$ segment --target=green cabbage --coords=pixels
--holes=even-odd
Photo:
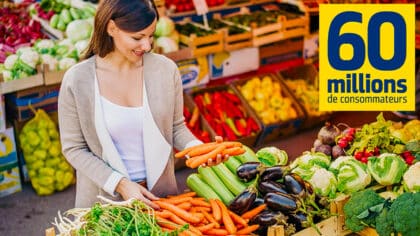
[[[154,34],[156,37],[169,36],[175,28],[175,24],[174,23],[169,17],[163,16],[161,17],[160,17],[156,25],[156,29]]]
[[[399,155],[391,153],[384,153],[377,157],[370,157],[367,164],[369,172],[376,181],[380,184],[385,186],[394,184],[399,183],[404,173],[407,168],[407,166],[403,159]]]
[[[75,42],[82,40],[89,39],[91,35],[93,27],[92,28],[91,22],[90,24],[88,20],[76,20],[71,22],[67,25],[66,32],[67,37],[72,41]]]
[[[420,192],[420,162],[418,162],[411,166],[410,166],[403,176],[403,184],[406,190],[413,192]]]
[[[322,196],[328,196],[332,198],[334,198],[336,192],[337,186],[337,180],[334,174],[331,172],[325,169],[321,168],[316,168],[311,178],[308,179],[308,181],[313,187],[316,193]]]
[[[282,165],[286,165],[288,161],[288,157],[287,153],[283,150],[281,150],[276,147],[265,147],[257,151],[256,155],[259,161],[267,166]]]
[[[326,154],[319,152],[304,152],[303,155],[299,156],[295,161],[294,160],[290,167],[293,169],[297,167],[301,167],[305,169],[309,169],[313,166],[316,165],[323,168],[328,168],[331,162],[331,157],[326,155]]]
[[[337,188],[340,192],[349,193],[356,192],[363,189],[370,184],[371,180],[371,176],[367,170],[367,166],[361,162],[358,161],[353,158],[349,158],[345,156],[336,159],[331,165],[331,166],[335,168],[330,168],[330,171],[336,174],[337,179],[338,183]]]

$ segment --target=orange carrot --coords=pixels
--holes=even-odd
[[[178,158],[182,158],[188,154],[191,150],[193,150],[197,148],[201,148],[215,143],[216,142],[211,142],[209,143],[205,143],[193,146],[185,149],[175,154],[175,157]]]
[[[186,211],[173,204],[161,201],[152,201],[157,204],[160,208],[168,210],[172,212],[181,218],[188,222],[193,223],[199,223],[200,221],[200,219],[198,218]]]
[[[205,211],[202,211],[203,214],[206,219],[210,222],[215,224],[214,228],[220,228],[220,225],[213,216],[209,213]]]
[[[204,233],[209,230],[215,227],[215,223],[209,223],[209,224],[202,226],[196,227],[197,229],[203,233]]]
[[[156,216],[159,216],[166,219],[170,217],[171,215],[171,213],[169,211],[165,210],[161,211],[156,211],[154,212]]]
[[[196,148],[187,153],[191,157],[193,157],[201,155],[208,153],[212,151],[220,145],[221,144],[214,144],[208,145],[200,148]]]
[[[195,157],[188,160],[187,159],[186,165],[187,165],[191,168],[196,168],[202,164],[207,162],[210,159],[215,159],[217,155],[217,154],[222,153],[225,148],[225,145],[222,144],[220,145],[212,151],[208,153],[198,156]],[[189,162],[190,160],[190,164]]]
[[[218,199],[216,199],[216,201],[219,206],[221,210],[222,216],[222,220],[224,225],[226,229],[229,233],[230,234],[235,234],[237,230],[237,229],[232,219],[229,214],[229,211],[225,205]]]
[[[200,210],[195,211],[197,212],[190,213],[193,215],[199,218],[200,220],[201,223],[204,218],[204,215],[202,214]]]
[[[190,191],[192,192],[187,192],[176,195],[170,195],[167,197],[172,199],[175,198],[193,197],[197,196],[196,195],[196,192]]]
[[[223,151],[222,154],[223,155],[227,155],[234,156],[242,154],[245,152],[245,151],[246,150],[241,147],[231,147],[233,148],[228,148]]]
[[[198,234],[191,230],[185,230],[179,233],[180,236],[194,236],[203,235],[201,234],[202,233]]]
[[[232,219],[234,222],[246,227],[247,225],[248,227],[248,225],[245,219],[244,219],[240,216],[231,211],[228,211],[229,215]]]
[[[176,229],[180,228],[181,226],[177,224],[166,219],[162,218],[159,216],[155,216],[157,224],[161,226],[161,227],[165,227],[173,230]]]
[[[249,219],[253,218],[253,217],[261,212],[266,208],[266,204],[262,204],[242,214],[241,217],[245,219]]]
[[[242,143],[235,141],[227,141],[222,143],[225,144],[227,148],[238,147],[242,147],[243,145]]]
[[[210,208],[211,207],[210,203],[209,203],[204,200],[196,199],[197,198],[193,199],[189,202],[191,202],[193,206],[197,206],[208,207]]]
[[[238,235],[246,235],[251,233],[259,228],[259,225],[251,225],[249,226],[248,226],[238,231],[237,232]]]
[[[184,197],[182,198],[168,198],[170,199],[166,198],[167,199],[163,198],[160,200],[167,202],[168,202],[172,204],[179,204],[183,202],[189,202],[194,198],[190,197]]]
[[[214,229],[211,229],[205,232],[206,235],[210,235],[219,236],[219,235],[221,236],[225,236],[229,234],[227,230],[225,229],[218,229],[212,228]]]
[[[204,207],[196,206],[191,208],[195,209],[193,210],[197,212],[203,211],[210,212],[211,212],[211,208],[209,207]]]
[[[187,211],[190,209],[191,209],[192,205],[190,202],[183,202],[179,204],[177,204],[178,207]]]
[[[214,217],[217,222],[220,222],[222,217],[221,216],[221,210],[216,201],[214,200],[216,199],[209,199],[210,205],[211,203],[212,212]]]

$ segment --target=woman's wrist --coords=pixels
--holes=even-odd
[[[121,178],[121,179],[117,185],[115,190],[116,192],[121,194],[124,190],[125,189],[127,184],[130,181],[126,178],[125,177]]]

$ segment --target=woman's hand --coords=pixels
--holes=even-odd
[[[137,183],[131,181],[126,178],[122,178],[118,184],[116,188],[116,192],[117,192],[121,195],[124,200],[127,200],[131,198],[139,199],[140,200],[151,207],[155,209],[159,209],[159,206],[153,202],[151,201],[155,200],[159,200],[160,199],[150,192],[144,187]]]
[[[223,156],[222,154],[218,154],[216,157],[216,160],[210,159],[207,162],[205,166],[211,166],[216,165],[227,160],[229,157],[229,155],[227,154]],[[223,137],[219,136],[215,136],[215,140],[218,144],[219,143],[223,142]]]

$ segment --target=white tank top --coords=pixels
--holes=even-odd
[[[124,164],[132,181],[137,182],[146,179],[146,172],[144,156],[143,141],[143,107],[129,107],[121,106],[112,102],[101,96],[102,105],[105,124],[116,148],[121,157]]]

